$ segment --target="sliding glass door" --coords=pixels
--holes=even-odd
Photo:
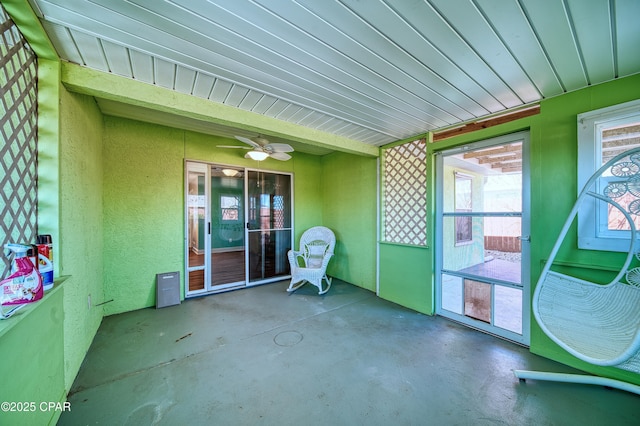
[[[291,175],[249,170],[247,182],[248,208],[247,229],[248,233],[247,264],[247,272],[249,284],[278,280],[290,274],[287,253],[292,248],[292,210]]]
[[[200,163],[188,163],[186,175],[186,281],[185,295],[191,295],[205,292],[209,289],[210,263],[206,255],[210,253],[209,224],[210,211],[209,202],[209,186],[207,182],[209,178],[208,166]]]
[[[292,246],[292,175],[282,174],[194,162],[188,162],[186,166],[185,235],[185,258],[186,268],[185,293],[187,297],[206,294],[279,280],[290,276],[287,253]]]

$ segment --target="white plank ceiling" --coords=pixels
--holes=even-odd
[[[44,27],[61,58],[80,65],[148,83],[234,107],[378,146],[537,102],[570,91],[640,72],[640,0],[197,0],[30,0]],[[135,113],[134,108],[98,100],[105,113],[141,118],[151,116],[149,111]],[[241,133],[234,128],[208,127],[202,123],[199,130],[228,136]],[[161,119],[186,128],[192,125],[178,117]]]

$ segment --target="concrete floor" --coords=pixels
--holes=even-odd
[[[69,396],[72,411],[63,413],[58,425],[155,425],[614,425],[637,424],[640,413],[640,396],[597,386],[531,381],[522,384],[512,375],[513,368],[573,373],[572,369],[529,353],[527,349],[464,327],[442,318],[423,315],[380,299],[369,292],[336,280],[328,294],[319,297],[309,284],[292,294],[285,293],[288,281],[186,301],[178,306],[143,310],[107,317],[102,323]]]

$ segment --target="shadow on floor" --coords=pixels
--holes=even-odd
[[[291,295],[286,292],[288,281],[188,300],[179,305],[160,309],[146,309],[104,318],[69,396],[72,411],[63,413],[58,424],[165,425],[391,425],[610,425],[637,424],[640,402],[637,395],[595,386],[529,381],[521,385],[511,371],[517,369],[571,372],[575,370],[534,355],[525,348],[464,327],[442,318],[423,315],[383,300],[368,291],[336,280],[330,291],[322,297],[309,284]]]

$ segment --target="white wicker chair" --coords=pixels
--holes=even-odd
[[[561,347],[579,359],[598,366],[610,366],[640,374],[640,268],[628,269],[635,254],[640,260],[640,253],[636,253],[636,241],[638,229],[633,222],[632,215],[640,215],[640,147],[616,156],[609,161],[592,176],[583,189],[563,227],[539,278],[533,297],[532,306],[536,320],[545,334]],[[550,270],[556,256],[581,206],[590,197],[597,199],[595,204],[606,203],[621,212],[631,228],[630,246],[624,265],[616,277],[608,284],[598,284]],[[603,377],[536,372],[517,370],[514,374],[522,381],[528,378],[533,379],[605,385],[640,394],[640,386]],[[610,176],[608,182],[602,179],[604,175]]]
[[[326,269],[330,260],[333,255],[335,244],[335,235],[331,230],[325,227],[317,226],[305,231],[301,237],[299,251],[289,250],[288,257],[291,269],[291,282],[287,290],[289,292],[293,292],[308,282],[317,287],[320,295],[326,293],[329,289],[331,285],[331,278],[327,277],[326,273]],[[326,281],[326,288],[323,289],[322,281]]]

